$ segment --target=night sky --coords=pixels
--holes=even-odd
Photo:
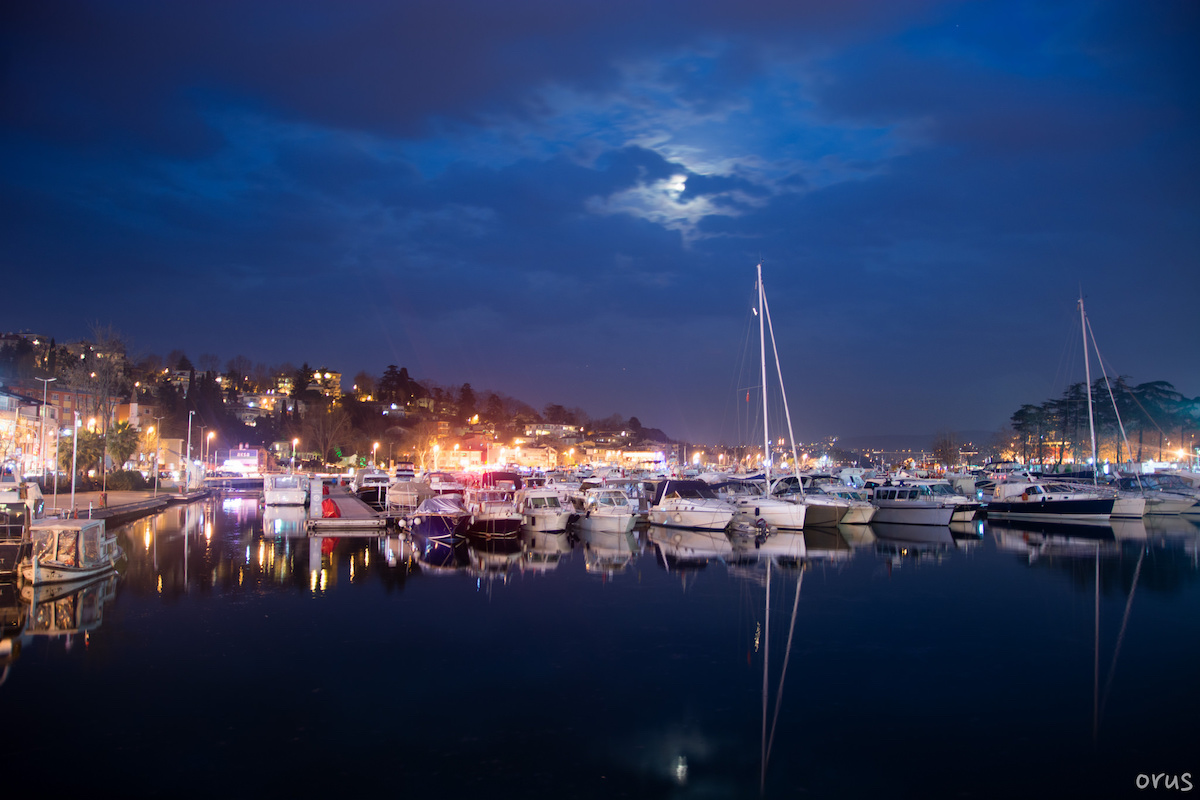
[[[550,403],[630,417],[689,441],[735,440],[751,331],[755,265],[761,261],[797,436],[931,433],[942,430],[998,430],[1022,404],[1047,401],[1084,377],[1077,305],[1081,292],[1104,359],[1134,383],[1165,379],[1190,398],[1200,394],[1197,317],[1200,288],[1200,4],[1193,2],[628,1],[206,2],[7,2],[0,14],[0,241],[5,293],[0,329],[79,339],[98,321],[124,334],[132,356],[173,351],[336,368],[347,377],[399,365],[416,378],[510,395],[540,409]]]

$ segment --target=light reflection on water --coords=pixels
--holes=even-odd
[[[120,578],[41,599],[0,584],[5,639],[0,651],[0,702],[23,727],[12,758],[27,763],[64,728],[91,735],[98,759],[135,763],[144,794],[199,795],[212,789],[178,784],[178,768],[201,768],[247,795],[402,788],[420,795],[497,791],[531,797],[877,796],[996,795],[1026,789],[1125,793],[1140,772],[1200,772],[1194,757],[1200,705],[1200,528],[1182,517],[1095,527],[976,522],[938,528],[896,525],[857,526],[768,536],[640,527],[626,535],[576,531],[501,539],[421,540],[403,534],[308,536],[302,516],[288,509],[261,510],[255,497],[171,507],[121,530],[129,564]],[[17,769],[15,787],[33,786],[35,774]]]

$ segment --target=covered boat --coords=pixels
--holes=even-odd
[[[87,580],[116,570],[117,565],[124,557],[124,553],[117,543],[115,534],[106,530],[103,519],[83,519],[79,520],[36,520],[31,527],[31,553],[21,566],[21,574],[25,581],[34,585]]]

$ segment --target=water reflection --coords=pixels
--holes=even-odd
[[[105,576],[63,583],[36,585],[11,581],[0,584],[0,686],[4,683],[13,664],[33,639],[44,638],[62,642],[65,650],[70,650],[78,638],[86,645],[90,633],[101,626],[105,605],[115,598],[119,574],[111,573]]]
[[[583,543],[586,569],[588,573],[602,576],[606,580],[628,569],[635,561],[642,549],[641,532],[635,529],[628,531],[605,531],[588,528],[580,528],[578,535]]]
[[[1196,693],[1181,681],[1196,660],[1195,642],[1170,641],[1198,594],[1197,526],[1181,519],[1050,530],[1035,524],[996,521],[937,527],[873,525],[756,536],[649,527],[618,534],[585,531],[436,539],[394,529],[382,535],[286,536],[256,504],[218,501],[149,518],[120,529],[130,566],[118,594],[59,608],[47,597],[36,621],[16,585],[0,586],[0,667],[7,671],[36,627],[94,637],[90,650],[27,646],[0,697],[24,719],[56,678],[99,680],[143,670],[145,692],[167,696],[177,684],[142,668],[161,657],[189,664],[209,652],[233,653],[280,684],[270,714],[196,716],[197,740],[223,741],[245,727],[245,737],[202,751],[231,778],[262,789],[241,761],[246,748],[281,741],[268,755],[353,761],[358,750],[338,744],[348,708],[364,731],[393,731],[415,794],[466,794],[493,776],[506,791],[530,779],[568,796],[694,796],[719,785],[723,797],[860,794],[859,781],[901,796],[922,796],[919,787],[947,788],[942,766],[971,777],[1038,756],[1024,732],[1035,728],[1076,760],[1097,748],[1125,746],[1146,734],[1145,684],[1162,674],[1172,687],[1154,711],[1171,721],[1170,705]],[[403,674],[452,674],[482,655],[500,686],[535,679],[540,694],[517,715],[478,715],[477,697],[407,691],[399,702],[382,690]],[[219,705],[244,684],[245,669],[224,677],[206,661],[188,685],[197,705]],[[950,717],[963,734],[946,743],[936,776],[910,770]],[[317,620],[337,622],[338,646],[306,652]],[[472,719],[471,742],[494,756],[463,768],[461,719]],[[939,564],[904,581],[880,581],[882,565]],[[864,754],[859,745],[864,717],[889,745]],[[621,702],[621,714],[597,713],[593,697]],[[505,587],[503,602],[481,603],[475,591]],[[633,673],[652,680],[631,695],[622,680]],[[578,784],[583,773],[605,776],[604,790]],[[151,712],[130,712],[130,726],[150,727]],[[474,581],[424,581],[424,577],[470,574]],[[393,726],[401,717],[418,721],[411,734]],[[420,784],[425,764],[441,771]],[[101,724],[83,715],[70,724]]]
[[[542,574],[555,570],[572,551],[576,539],[575,534],[564,531],[551,532],[535,531],[523,526],[519,533],[523,556],[521,562],[521,569],[523,573]]]

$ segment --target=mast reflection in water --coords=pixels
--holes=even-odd
[[[470,535],[433,542],[404,534],[309,536],[301,518],[260,510],[256,498],[226,499],[169,509],[118,531],[129,565],[116,577],[42,596],[0,580],[0,702],[14,725],[5,789],[15,797],[45,785],[38,763],[65,731],[83,740],[94,763],[118,768],[122,796],[302,796],[404,792],[414,796],[627,797],[897,797],[1130,794],[1141,774],[1198,775],[1196,721],[1200,716],[1200,530],[1182,517],[1063,528],[1003,521],[941,527],[869,525],[764,535],[640,527],[618,535],[573,530],[498,538]]]

